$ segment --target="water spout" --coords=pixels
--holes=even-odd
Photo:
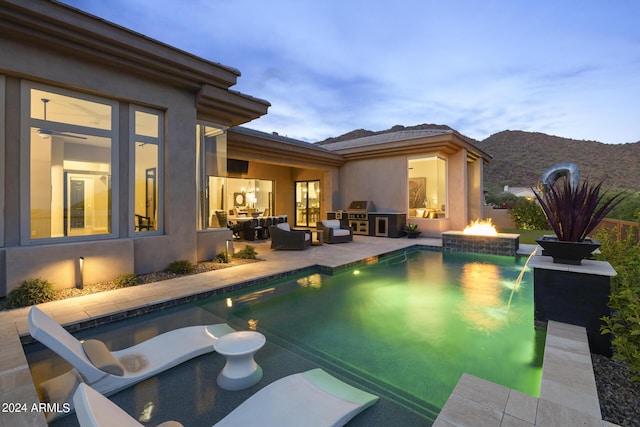
[[[537,246],[534,249],[528,257],[523,267],[516,280],[512,289],[512,291],[509,298],[506,311],[508,313],[509,311],[513,296],[517,287],[519,286],[522,280],[527,267],[528,263],[532,257],[536,254],[537,250]]]

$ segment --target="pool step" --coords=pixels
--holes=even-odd
[[[553,321],[548,321],[540,397],[539,399],[467,374],[463,375],[432,427],[474,427],[478,425],[511,425],[534,426],[542,425],[585,426],[599,427],[604,425],[614,426],[602,420],[588,342],[585,328]]]

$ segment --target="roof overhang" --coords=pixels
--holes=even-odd
[[[227,136],[227,157],[245,160],[251,160],[284,166],[323,169],[329,167],[340,167],[346,162],[342,155],[317,147],[312,144],[299,141],[295,143],[287,142],[286,138],[272,137],[267,134],[248,133],[235,129],[229,129]]]
[[[267,113],[267,110],[270,105],[267,101],[251,97],[232,90],[226,90],[210,85],[204,85],[198,93],[196,97],[196,104],[198,120],[210,121],[231,127],[245,123],[257,118]]]
[[[492,157],[472,144],[465,138],[455,132],[444,132],[436,135],[412,138],[378,144],[372,145],[364,145],[356,147],[334,150],[332,151],[343,156],[347,160],[367,159],[403,155],[420,155],[431,152],[446,155],[453,155],[464,149],[466,151],[467,161],[472,162],[482,158],[483,163],[488,163]],[[330,149],[331,143],[324,146]]]
[[[74,8],[52,0],[3,0],[0,9],[0,31],[2,37],[47,50],[53,50],[66,57],[77,58],[138,75],[150,80],[176,87],[191,90],[198,94],[197,108],[203,108],[202,116],[231,126],[249,121],[265,114],[270,104],[266,101],[257,99],[229,90],[236,82],[241,73],[236,69],[206,60]]]

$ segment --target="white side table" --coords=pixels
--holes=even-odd
[[[215,350],[226,357],[226,364],[218,376],[217,381],[218,385],[223,389],[233,391],[249,388],[259,382],[263,375],[262,368],[254,361],[254,354],[263,347],[266,342],[264,335],[258,332],[250,331],[241,331],[227,334],[219,338],[214,345]]]

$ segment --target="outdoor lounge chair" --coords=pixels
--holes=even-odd
[[[309,371],[288,376],[269,384],[249,398],[214,426],[219,427],[241,426],[246,427],[317,427],[342,426],[358,414],[375,403],[378,397],[344,383],[321,369],[314,369]],[[142,425],[115,404],[86,385],[82,384],[78,388],[73,398],[80,427],[142,427]],[[178,427],[183,425],[173,420],[158,425],[164,427]]]
[[[112,394],[193,358],[212,351],[217,338],[235,331],[228,324],[222,324],[191,326],[170,331],[128,348],[116,351],[109,351],[102,341],[94,340],[79,341],[55,321],[33,305],[28,315],[28,325],[31,336],[55,352],[72,365],[74,369],[44,382],[40,385],[49,403],[70,403],[75,389],[79,383],[86,383],[99,392],[105,394]]]
[[[268,228],[271,239],[271,249],[282,250],[303,250],[307,248],[311,245],[311,234],[309,230],[295,230],[291,229],[288,223],[284,222]]]
[[[340,220],[325,220],[319,221],[316,225],[318,230],[324,230],[323,239],[324,243],[336,243],[349,242],[353,241],[353,232],[350,226],[346,226],[341,224]]]

